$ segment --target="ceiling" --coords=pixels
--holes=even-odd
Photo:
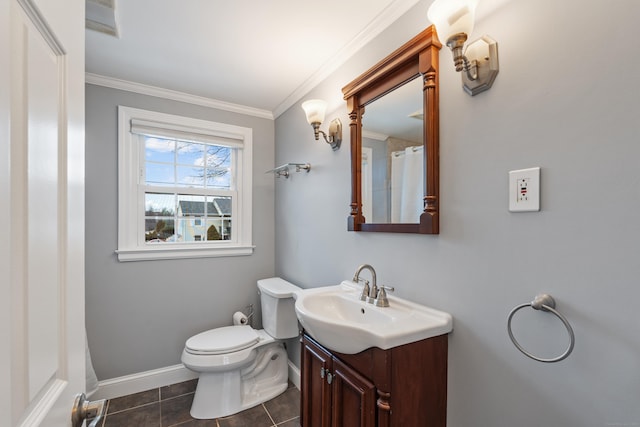
[[[119,37],[86,29],[86,71],[89,77],[101,76],[170,90],[265,111],[274,117],[278,116],[334,71],[360,48],[413,6],[419,0],[326,0],[314,3],[297,0],[134,0],[115,0],[115,16]]]

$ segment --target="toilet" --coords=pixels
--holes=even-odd
[[[262,323],[264,329],[257,330],[247,325],[239,325],[227,326],[209,330],[196,335],[187,340],[181,357],[182,363],[189,369],[200,374],[190,413],[194,419],[211,419],[227,416],[255,406],[273,398],[282,393],[288,388],[288,371],[287,354],[282,340],[298,336],[298,323],[294,307],[296,293],[300,288],[280,278],[275,277],[257,281],[261,301]]]

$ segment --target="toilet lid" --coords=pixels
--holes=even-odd
[[[219,354],[235,352],[250,347],[259,341],[259,337],[255,330],[250,326],[246,325],[235,325],[218,328],[206,331],[189,338],[186,343],[186,348],[190,353],[197,354]]]

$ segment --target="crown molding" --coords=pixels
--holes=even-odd
[[[389,135],[379,133],[365,130],[363,128],[362,133],[362,137],[379,141],[386,141],[389,137]]]
[[[274,115],[271,111],[235,104],[213,99],[162,88],[119,79],[91,73],[85,73],[85,83],[151,96],[212,108],[267,119],[274,120]]]
[[[274,118],[278,117],[334,72],[357,52],[367,44],[419,2],[419,0],[396,0],[385,8],[377,17],[332,58],[278,105],[273,112]]]

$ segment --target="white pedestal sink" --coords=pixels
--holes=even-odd
[[[355,354],[372,347],[377,347],[384,350],[451,332],[453,327],[452,316],[447,313],[392,296],[388,296],[390,307],[378,307],[360,300],[361,287],[351,281],[343,281],[340,285],[308,289],[298,292],[295,308],[298,319],[307,332],[326,347],[334,351],[347,354]]]

